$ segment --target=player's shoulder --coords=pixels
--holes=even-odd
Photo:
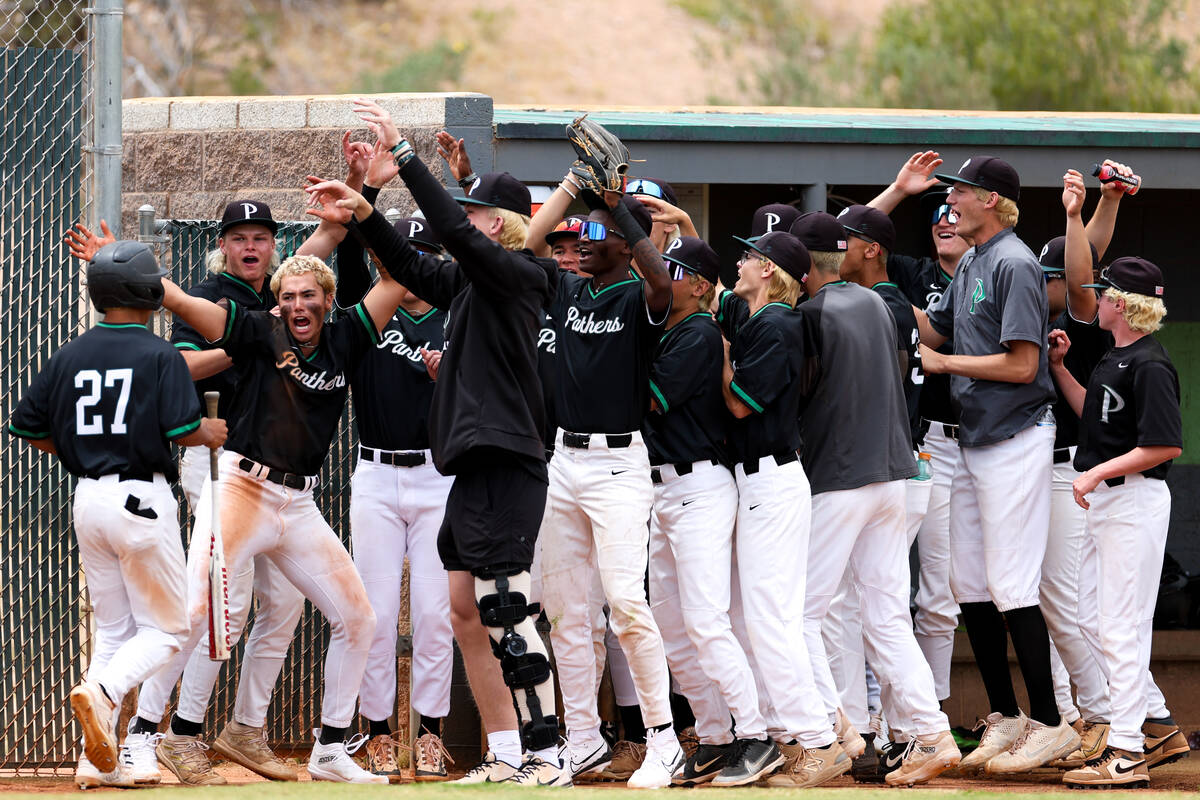
[[[704,312],[697,312],[682,320],[669,331],[664,334],[663,339],[674,339],[682,345],[697,346],[721,346],[722,332],[710,313]]]
[[[214,301],[225,296],[222,292],[222,287],[225,281],[220,280],[220,273],[210,273],[201,280],[187,289],[186,293],[192,296]]]

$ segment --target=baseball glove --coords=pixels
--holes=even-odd
[[[567,137],[580,159],[572,168],[572,172],[586,188],[599,194],[604,191],[624,192],[625,175],[628,168],[629,151],[618,138],[599,124],[587,119],[586,113],[566,126]]]

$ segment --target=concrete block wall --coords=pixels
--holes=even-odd
[[[306,174],[344,179],[346,168],[340,149],[341,134],[350,129],[355,140],[370,140],[370,133],[352,110],[351,96],[289,96],[269,97],[144,98],[123,101],[122,235],[136,234],[136,208],[149,202],[161,218],[218,219],[225,205],[236,199],[259,199],[270,205],[277,219],[305,219],[303,186]],[[485,95],[466,93],[380,95],[375,98],[390,114],[421,157],[435,172],[449,179],[436,152],[435,133],[444,129],[466,140],[475,168],[487,171],[493,162],[492,99]],[[396,207],[406,214],[416,210],[408,193],[397,180],[380,194],[379,208]]]

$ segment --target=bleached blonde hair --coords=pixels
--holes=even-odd
[[[500,233],[499,243],[507,250],[520,250],[524,248],[531,219],[529,215],[525,215],[506,209],[496,207],[487,209],[503,221],[503,227]]]
[[[1007,228],[1015,227],[1019,217],[1019,210],[1017,204],[1010,199],[997,195],[997,202],[994,208],[999,218],[1000,225]],[[992,192],[977,186],[970,186],[976,197],[983,202],[987,202]]]
[[[1162,322],[1167,312],[1164,302],[1161,298],[1140,294],[1124,292],[1110,287],[1105,290],[1104,295],[1112,301],[1124,300],[1125,304],[1123,317],[1131,330],[1141,333],[1154,333],[1162,327]]]
[[[205,265],[208,272],[213,274],[222,273],[227,271],[227,261],[226,254],[218,249],[208,252],[205,257]],[[270,259],[268,272],[273,271],[279,267],[281,260],[277,251],[272,250]]]
[[[285,260],[271,277],[270,287],[273,293],[278,296],[282,279],[286,277],[295,277],[310,273],[314,275],[318,284],[327,295],[333,295],[336,290],[336,281],[334,273],[321,259],[310,255],[294,255]]]
[[[715,285],[709,283],[709,287],[698,299],[698,306],[702,312],[710,313],[714,306],[717,291]],[[688,273],[689,284],[693,286],[697,285],[702,281],[708,280],[695,273]]]
[[[817,251],[810,251],[814,269],[815,268],[826,275],[839,276],[841,266],[845,259],[846,253],[843,251],[839,252]]]
[[[802,291],[802,284],[772,261],[764,259],[765,263],[770,263],[774,268],[767,287],[767,302],[782,302],[794,307]]]

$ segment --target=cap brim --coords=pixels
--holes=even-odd
[[[1112,288],[1112,284],[1102,283],[1097,283],[1093,284],[1083,284],[1081,288],[1088,288],[1103,289]]]
[[[471,204],[489,207],[499,207],[495,204],[485,202],[467,197],[453,197],[459,204]]]
[[[843,225],[843,228],[848,232],[852,233],[876,243],[878,240],[869,234],[859,229],[847,225]]]
[[[934,173],[933,177],[938,179],[948,184],[952,187],[954,183],[962,183],[983,188],[982,184],[964,179],[956,175],[952,175],[939,173]]]
[[[223,236],[225,232],[234,227],[241,225],[258,225],[269,228],[273,235],[278,233],[278,222],[272,219],[252,219],[239,219],[221,227],[219,236]]]
[[[760,254],[765,258],[770,259],[769,255],[756,246],[755,242],[762,237],[755,237],[752,239],[747,239],[736,236],[731,236],[734,240],[746,245]]]
[[[669,261],[680,266],[685,268],[685,270],[699,274],[696,268],[671,256],[663,254],[664,260]]]
[[[1040,265],[1043,272],[1065,272],[1065,267]]]
[[[578,231],[552,231],[544,237],[547,244],[552,244],[560,239],[569,238],[579,239],[580,235]]]

